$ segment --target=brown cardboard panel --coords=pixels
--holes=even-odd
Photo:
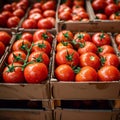
[[[36,110],[30,110],[16,109],[0,109],[0,120],[52,120],[52,112],[50,111]]]
[[[56,109],[55,112],[55,120],[111,120],[112,116],[112,111],[100,110],[102,111],[98,110],[78,110],[70,109],[66,109],[60,110],[62,109]]]
[[[67,82],[52,82],[51,85],[52,83],[52,88],[53,98],[56,99],[60,100],[65,99],[72,99],[70,100],[75,99],[116,99],[120,98],[120,82],[93,82],[83,83]]]
[[[48,83],[46,84],[22,84],[24,83],[18,84],[2,83],[0,83],[0,99],[18,99],[22,100],[31,99],[48,99],[49,97],[49,88],[48,90],[49,86],[48,88],[49,84]]]

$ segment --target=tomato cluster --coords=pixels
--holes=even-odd
[[[107,19],[112,20],[120,20],[120,2],[119,1],[115,2],[115,0],[93,0],[92,2],[92,6],[95,12],[96,18],[96,19],[107,20]]]
[[[24,20],[22,24],[22,27],[26,29],[37,29],[35,28],[43,29],[50,29],[55,27],[55,20],[56,10],[55,12],[56,8],[56,2],[53,0],[49,0],[51,1],[47,1],[43,2],[44,1],[34,3],[32,9],[29,11],[27,19]]]
[[[34,32],[33,34],[28,32],[24,32],[23,34],[18,36],[19,39],[16,40],[11,47],[11,52],[8,54],[7,59],[7,66],[4,68],[3,73],[3,78],[4,82],[11,83],[21,83],[25,82],[32,83],[41,83],[41,82],[46,80],[48,76],[48,71],[50,60],[50,55],[52,42],[54,37],[52,33],[44,29],[42,29]]]
[[[83,32],[72,33],[71,31],[67,30],[63,30],[56,35],[57,45],[56,43],[56,48],[55,63],[56,61],[55,74],[56,78],[60,81],[74,81],[78,82],[93,81],[118,81],[120,78],[120,73],[119,69],[120,65],[119,59],[115,53],[115,51],[113,47],[112,47],[110,34],[102,32],[91,33]]]
[[[69,21],[89,21],[89,16],[85,8],[85,1],[83,0],[65,0],[65,1],[61,3],[58,9],[58,17],[60,20]]]
[[[18,2],[12,2],[10,5],[9,3],[4,5],[2,9],[2,12],[0,14],[0,27],[6,27],[10,28],[15,27],[19,24],[21,18],[25,15],[25,11],[27,10],[29,3],[29,1],[27,0],[21,0]]]

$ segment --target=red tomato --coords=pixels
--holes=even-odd
[[[104,66],[103,68],[102,66],[98,72],[98,77],[100,81],[119,81],[120,79],[120,73],[118,69],[116,67],[112,66]]]
[[[55,70],[55,74],[56,78],[60,81],[65,81],[69,82],[70,81],[74,81],[75,77],[75,74],[73,70],[69,65],[65,64],[61,65],[59,65]]]
[[[56,10],[46,10],[43,12],[43,16],[46,17],[55,17],[56,12],[54,11]]]
[[[43,11],[48,10],[55,10],[56,8],[56,2],[52,0],[48,1],[47,1],[42,5],[42,9]]]
[[[34,41],[34,46],[32,48],[33,53],[34,52],[38,51],[42,51],[46,53],[48,55],[50,55],[51,50],[51,46],[49,42],[44,40],[39,40],[35,42]]]
[[[41,83],[41,82],[46,80],[48,76],[48,71],[47,66],[43,63],[32,63],[34,64],[30,64],[25,67],[24,72],[25,80],[29,83]]]
[[[75,14],[72,15],[72,20],[75,21],[81,21],[82,19],[79,15]]]
[[[87,12],[79,12],[78,14],[82,19],[85,18],[89,18],[89,16]]]
[[[0,31],[0,42],[2,42],[5,46],[8,45],[11,39],[11,35],[8,33],[4,31]]]
[[[43,40],[45,40],[49,42],[50,43],[52,43],[53,39],[53,37],[52,33],[51,33],[44,29],[40,29],[40,30],[35,31],[33,35],[33,40],[34,42],[42,39]]]
[[[98,79],[98,75],[95,69],[89,66],[86,66],[81,68],[79,73],[76,74],[75,79],[76,82],[84,82],[97,81]]]
[[[14,51],[18,51],[18,50],[22,51],[26,53],[27,51],[27,49],[29,49],[31,45],[31,43],[27,40],[20,39],[16,41],[15,41],[12,47],[13,52]]]
[[[72,12],[73,14],[77,14],[81,12],[85,12],[86,11],[83,7],[79,6],[81,7],[77,6],[73,6],[72,8]]]
[[[58,52],[62,50],[63,49],[69,48],[73,48],[72,44],[71,44],[68,42],[59,42],[56,47],[56,51]]]
[[[115,37],[115,41],[117,44],[118,46],[120,43],[120,34],[117,34]]]
[[[18,9],[16,9],[13,13],[13,15],[18,16],[16,17],[22,18],[25,14],[24,10],[20,8]]]
[[[55,25],[56,21],[54,17],[47,17],[47,19],[51,22],[53,27],[55,27]]]
[[[120,63],[119,62],[119,57],[118,59],[117,55],[111,53],[107,53],[103,55],[102,54],[101,61],[101,62],[103,66],[110,65],[117,67],[119,67]]]
[[[92,38],[93,44],[94,42],[97,46],[108,45],[109,45],[111,41],[109,34],[100,32],[93,34]]]
[[[107,5],[113,3],[115,3],[114,0],[105,0]]]
[[[114,13],[118,11],[118,6],[116,4],[112,3],[110,4],[105,7],[105,11],[104,11],[107,16],[109,16]]]
[[[58,13],[60,13],[64,11],[67,11],[71,13],[72,11],[70,7],[65,4],[61,4],[58,9]]]
[[[38,8],[34,8],[29,11],[29,15],[33,14],[34,13],[40,13],[41,15],[42,11],[42,10]]]
[[[37,28],[37,22],[33,19],[28,19],[30,18],[26,19],[25,19],[22,24],[22,28],[29,29],[33,29]]]
[[[4,17],[1,13],[0,16],[0,27],[6,27],[6,25],[7,19],[5,17],[5,15]]]
[[[96,19],[105,20],[107,20],[107,16],[105,14],[101,13],[97,13],[96,15]]]
[[[56,63],[57,65],[66,64],[73,66],[75,66],[79,65],[79,56],[78,52],[73,49],[69,48],[65,49],[64,49],[56,53]]]
[[[72,14],[68,11],[64,11],[60,13],[59,12],[58,18],[61,20],[65,20],[65,21],[73,19],[72,18]]]
[[[70,41],[72,41],[73,37],[73,33],[71,31],[67,30],[63,30],[56,35],[57,42]]]
[[[72,0],[66,0],[62,1],[62,4],[64,4],[70,7],[71,7],[72,3]]]
[[[37,8],[41,9],[42,8],[42,4],[44,3],[41,2],[37,2],[33,4],[33,8]]]
[[[33,13],[31,14],[30,14],[28,18],[31,19],[33,19],[37,22],[44,17],[39,13]]]
[[[19,23],[20,22],[20,18],[16,16],[12,16],[14,17],[10,17],[7,22],[7,26],[10,28],[14,27],[18,27],[17,26]]]
[[[73,0],[73,4],[77,6],[84,6],[84,0]]]
[[[120,13],[114,13],[110,15],[109,18],[111,20],[120,20]]]
[[[30,61],[39,62],[43,63],[48,66],[50,61],[49,57],[48,56],[45,52],[39,51],[35,51],[37,52],[32,52],[29,57],[28,59],[29,63]]]
[[[4,11],[1,13],[6,19],[6,20],[14,15],[9,11]]]
[[[9,11],[12,12],[13,11],[12,6],[11,4],[5,4],[3,7],[4,12],[5,11]]]
[[[28,6],[28,3],[26,3],[21,1],[16,4],[16,9],[22,8],[20,9],[26,10]]]
[[[8,63],[11,64],[14,62],[20,63],[23,64],[25,59],[26,59],[26,54],[22,51],[14,51],[10,53],[8,57]]]
[[[33,35],[32,34],[28,32],[24,32],[21,37],[21,39],[25,40],[23,39],[27,40],[32,43],[33,39]]]
[[[52,23],[51,23],[49,19],[45,18],[39,20],[37,25],[39,29],[50,29],[54,27]]]
[[[80,43],[78,50],[79,55],[80,55],[87,52],[92,52],[96,54],[97,52],[97,48],[95,44],[91,42],[87,41],[83,43]]]
[[[115,52],[113,47],[109,45],[105,45],[98,47],[98,52],[99,56],[103,56],[101,55],[108,53],[113,53],[114,55]]]
[[[82,67],[86,66],[90,66],[97,70],[99,69],[101,64],[100,63],[100,59],[96,54],[91,52],[88,52],[83,54],[79,57],[80,61],[80,66]]]
[[[5,46],[0,40],[0,57],[4,54],[5,50]]]
[[[5,67],[3,71],[3,78],[4,82],[9,83],[20,83],[24,82],[25,78],[24,80],[24,74],[22,70],[22,65],[19,63],[15,63],[7,65],[10,67]]]

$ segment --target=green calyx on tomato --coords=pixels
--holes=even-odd
[[[36,45],[40,48],[46,48],[46,44],[45,46],[44,42],[40,43],[39,43]]]
[[[67,49],[67,53],[66,58],[68,61],[72,61],[73,59],[73,57],[74,53],[70,54]]]
[[[42,54],[40,54],[36,59],[35,57],[33,61],[38,62],[42,62],[43,61],[42,56]]]
[[[73,69],[75,74],[78,74],[80,72],[81,68],[79,67],[73,66],[72,69]]]
[[[85,46],[85,42],[81,43],[82,42],[78,42],[80,48],[84,48]]]
[[[102,47],[98,47],[98,53],[103,52],[103,48]]]
[[[27,51],[29,47],[28,48],[28,44],[25,44],[23,40],[21,48],[22,50],[26,50]]]
[[[45,40],[49,38],[49,36],[45,33],[43,33],[42,36]]]
[[[67,46],[69,43],[65,41],[60,42],[65,46]]]
[[[95,57],[94,56],[90,56],[90,60],[93,61],[95,60]]]
[[[106,60],[106,58],[104,57],[100,57],[101,64],[104,65],[104,64]]]
[[[22,58],[21,54],[15,55],[13,52],[14,61],[13,62],[21,61],[24,62],[24,60]]]
[[[82,39],[84,38],[84,35],[83,34],[79,34],[77,37],[77,38]]]
[[[68,33],[68,32],[64,33],[63,32],[64,37],[70,39],[70,37]]]
[[[105,36],[105,34],[103,33],[101,34],[100,35],[100,40],[102,40]]]

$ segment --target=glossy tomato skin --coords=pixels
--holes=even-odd
[[[54,11],[56,10],[47,10],[43,12],[43,16],[46,17],[55,17],[56,12]]]
[[[39,62],[44,63],[47,67],[49,64],[50,60],[48,56],[45,52],[39,51],[35,51],[37,52],[32,52],[28,58],[28,62],[32,61],[37,62]]]
[[[5,50],[5,46],[0,40],[0,57],[4,54]]]
[[[7,21],[8,19],[9,18],[13,16],[12,12],[8,11],[4,11],[1,13],[6,19]]]
[[[58,18],[61,20],[68,21],[66,20],[71,20],[72,18],[72,14],[68,11],[64,11],[60,13],[59,12]]]
[[[14,51],[18,51],[18,50],[22,51],[26,53],[26,51],[27,53],[26,48],[30,48],[31,44],[28,40],[18,39],[20,40],[15,41],[12,47],[13,52]]]
[[[42,14],[42,10],[38,8],[34,8],[29,11],[29,15],[33,14],[34,13],[38,13]]]
[[[16,27],[19,23],[20,22],[20,18],[16,16],[14,16],[9,18],[8,17],[7,23],[7,27],[12,28],[12,27]]]
[[[24,74],[21,67],[17,67],[20,66],[22,66],[22,64],[18,63],[13,63],[13,67],[14,66],[18,66],[14,68],[16,69],[12,70],[14,71],[8,72],[8,67],[5,67],[3,71],[3,78],[4,82],[9,83],[20,83],[24,82],[25,78],[24,80]],[[9,67],[12,66],[12,64],[9,64]]]
[[[8,33],[4,31],[0,31],[0,40],[5,46],[8,45],[11,39],[11,35]]]
[[[97,13],[96,15],[96,19],[105,20],[107,20],[107,16],[105,14],[101,13]]]
[[[33,29],[37,28],[37,22],[33,19],[27,18],[29,19],[25,19],[22,24],[22,28],[29,29]]]
[[[117,55],[111,53],[107,53],[103,55],[102,56],[102,60],[104,61],[101,61],[103,66],[110,65],[114,66],[118,68],[120,64],[119,61],[119,57],[118,59]]]
[[[13,11],[12,6],[11,4],[6,4],[3,6],[3,10],[6,11],[11,11],[12,12]]]
[[[71,31],[67,30],[63,30],[56,35],[57,42],[70,41],[72,41],[73,37],[73,33]]]
[[[28,32],[24,32],[21,37],[21,39],[25,40],[23,39],[27,40],[32,43],[33,39],[33,35],[32,34]]]
[[[73,3],[74,5],[79,6],[84,6],[85,2],[84,4],[84,0],[74,0]]]
[[[39,40],[35,42],[34,41],[34,46],[32,48],[32,52],[41,51],[45,52],[49,57],[51,50],[51,46],[49,42],[44,40]]]
[[[70,81],[74,81],[75,77],[75,74],[73,70],[70,66],[66,64],[61,64],[63,65],[59,65],[55,70],[55,74],[56,78],[60,81],[65,81],[69,82]]]
[[[112,46],[108,45],[105,45],[98,47],[98,55],[101,56],[107,53],[111,53],[115,54],[114,48]]]
[[[41,2],[37,2],[33,4],[33,8],[37,8],[41,9],[42,8],[42,4],[44,3]]]
[[[84,82],[97,81],[98,79],[98,75],[95,69],[89,66],[84,66],[86,67],[82,67],[79,73],[76,74],[75,79],[76,82]]]
[[[6,25],[7,19],[5,17],[5,15],[4,17],[1,13],[0,16],[0,27],[5,27]]]
[[[41,82],[46,80],[48,76],[48,71],[47,66],[43,63],[32,63],[34,64],[30,64],[25,67],[24,72],[25,80],[29,83],[41,83]],[[44,76],[43,74],[44,72]]]
[[[35,31],[33,35],[33,41],[35,42],[42,39],[42,40],[46,40],[47,41],[51,44],[53,40],[53,36],[52,33],[51,33],[44,29],[40,29],[36,31]]]
[[[15,52],[11,52],[8,57],[8,63],[11,64],[14,62],[16,62],[22,64],[23,64],[25,59],[26,59],[26,54],[22,51],[13,51]]]
[[[71,66],[75,66],[79,65],[79,56],[78,52],[73,49],[69,48],[65,49],[64,49],[56,53],[56,64],[59,65],[63,64],[67,64]]]
[[[118,46],[120,43],[120,34],[118,34],[115,36],[115,40]]]
[[[20,9],[16,9],[13,13],[13,15],[18,17],[21,18],[25,15],[25,13],[23,9],[19,8]]]
[[[72,11],[72,9],[68,6],[64,4],[62,4],[59,6],[58,13],[58,14],[64,11],[67,11],[71,13]]]
[[[87,41],[83,43],[82,42],[78,49],[78,51],[79,55],[80,55],[87,52],[92,52],[96,54],[97,54],[97,47],[94,43]]]
[[[99,81],[119,81],[120,79],[120,73],[118,69],[116,67],[112,66],[103,66],[105,67],[101,67],[99,71],[98,69],[98,75]]]
[[[120,15],[118,13],[118,15],[115,13],[114,13],[109,16],[109,20],[120,20]]]
[[[80,66],[82,67],[86,66],[90,66],[97,70],[100,68],[101,64],[100,63],[100,59],[96,54],[91,52],[87,52],[87,53],[82,54],[79,59],[80,59]]]
[[[93,34],[92,39],[93,43],[97,45],[98,46],[106,45],[110,45],[110,41],[111,43],[110,39],[111,41],[109,34],[100,32],[96,32],[98,33]]]

